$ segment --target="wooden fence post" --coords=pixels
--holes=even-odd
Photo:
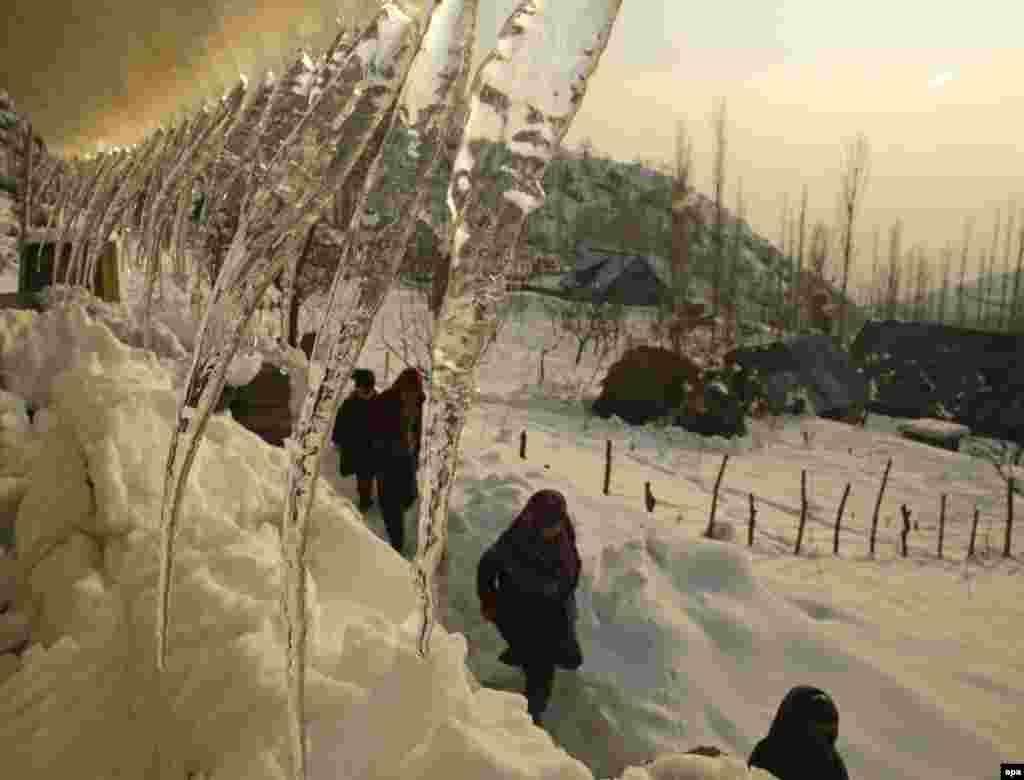
[[[718,473],[715,484],[709,521],[705,534],[705,538],[712,539],[720,485],[730,456],[727,454],[723,456],[723,460]]]
[[[748,529],[748,546],[752,546],[753,544],[756,520],[756,512],[754,500],[754,494],[750,492],[749,497],[750,517]]]
[[[839,537],[841,522],[846,502],[851,488],[851,484],[847,482],[838,508],[835,526],[833,544],[833,555],[837,556],[839,552]]]
[[[527,433],[525,429],[520,433],[520,445],[519,454],[521,459],[526,459]]]
[[[651,489],[651,484],[649,481],[645,481],[644,486],[644,501],[647,512],[652,513],[657,503],[655,498]]]
[[[605,464],[603,488],[603,494],[607,496],[610,492],[611,467],[612,459],[612,444],[611,440],[607,440],[606,443]]]
[[[903,517],[903,529],[901,532],[901,553],[903,558],[908,557],[907,538],[911,529],[911,524],[910,520],[911,516],[911,511],[904,503],[901,507],[901,513]]]
[[[1007,480],[1007,522],[1004,542],[1003,557],[1007,558],[1011,557],[1011,552],[1012,534],[1014,518],[1013,502],[1014,494],[1014,478],[1012,477]]]
[[[980,514],[980,510],[975,506],[972,528],[969,543],[968,558],[974,557],[975,553],[975,547],[976,535]]]
[[[938,545],[937,555],[939,559],[943,558],[944,529],[946,516],[947,498],[947,494],[942,494],[941,498],[939,526]]]
[[[892,458],[890,457],[887,463],[873,513],[871,533],[870,538],[870,555],[874,558],[876,543],[877,529],[880,509],[885,489],[892,464]]]
[[[797,537],[794,554],[798,556],[800,552],[806,520],[807,510],[806,481],[806,469],[801,469],[801,510]]]

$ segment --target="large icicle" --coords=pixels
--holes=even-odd
[[[286,574],[283,580],[288,638],[287,678],[292,729],[293,773],[297,780],[305,777],[305,719],[304,696],[306,645],[306,551],[308,540],[308,519],[315,498],[321,454],[340,402],[341,392],[350,375],[415,228],[416,217],[430,191],[422,185],[416,192],[401,193],[392,208],[399,219],[365,244],[351,237],[346,243],[346,253],[336,270],[329,295],[325,319],[319,330],[311,357],[307,393],[289,443],[290,458],[282,537]],[[426,182],[443,150],[444,131],[449,118],[448,97],[463,60],[462,47],[467,39],[472,40],[476,3],[471,1],[471,12],[463,14],[463,0],[442,0],[428,23],[428,30],[410,72],[409,82],[430,90],[416,113],[415,126],[422,140],[433,143],[432,154],[420,154],[416,182]],[[348,236],[361,224],[367,197],[380,171],[380,155],[373,149],[353,171],[346,186],[356,188],[359,195]],[[380,146],[387,144],[397,120],[397,111]],[[358,170],[368,163],[368,172]]]
[[[81,224],[81,216],[85,213],[96,186],[101,179],[108,165],[113,161],[109,155],[98,155],[92,159],[83,161],[78,173],[79,183],[69,201],[68,209],[55,244],[54,260],[51,273],[51,284],[55,284],[59,276],[59,268],[64,267],[63,260],[64,253],[63,247],[66,240],[70,245],[69,256],[74,254],[76,234]],[[63,276],[65,284],[72,284],[69,266]]]
[[[152,336],[150,324],[153,288],[159,268],[160,249],[158,235],[164,219],[174,216],[164,213],[168,202],[173,204],[175,188],[183,185],[191,178],[185,175],[199,149],[207,145],[207,154],[214,154],[217,147],[223,143],[226,132],[237,118],[245,97],[245,82],[243,81],[214,108],[201,111],[192,124],[186,140],[162,179],[160,187],[149,207],[149,212],[144,229],[145,233],[153,242],[148,262],[143,295],[142,322],[144,345],[148,350]]]
[[[108,239],[117,222],[121,219],[124,210],[139,193],[144,185],[147,167],[161,147],[162,134],[154,134],[141,146],[132,152],[132,160],[119,177],[120,183],[112,190],[85,256],[85,279],[91,280],[95,278],[96,264],[104,244]]]
[[[199,330],[192,363],[169,450],[161,518],[161,551],[157,630],[157,668],[162,671],[165,663],[173,546],[183,493],[194,456],[213,406],[221,394],[227,369],[237,349],[242,333],[267,286],[281,268],[281,257],[293,250],[297,236],[319,218],[328,198],[299,198],[297,192],[323,180],[325,188],[333,185],[332,174],[343,179],[364,149],[404,79],[411,57],[409,37],[416,32],[409,14],[388,3],[368,27],[334,79],[321,94],[318,104],[335,106],[336,110],[322,115],[327,122],[339,115],[357,90],[367,100],[359,100],[367,114],[358,122],[344,122],[339,128],[327,130],[310,121],[294,143],[301,148],[283,159],[278,171],[269,171],[267,189],[258,188],[241,208],[239,222],[223,268],[216,281]],[[293,212],[287,232],[264,227],[257,219],[270,210],[266,201],[277,200],[277,207]],[[347,162],[323,175],[324,167],[334,159],[336,148],[348,153]],[[318,140],[330,144],[328,149],[314,148]],[[255,202],[262,199],[265,208],[254,210]],[[255,223],[250,229],[249,218],[256,214]],[[315,164],[302,166],[304,160]]]
[[[96,251],[96,233],[113,196],[121,185],[125,171],[131,165],[132,159],[130,155],[124,152],[117,152],[112,155],[112,160],[97,186],[89,205],[83,216],[83,222],[79,232],[80,239],[70,260],[69,277],[74,284],[91,288],[92,278],[85,275],[88,250]]]
[[[553,153],[569,128],[611,33],[622,0],[561,0],[523,0],[504,25],[496,49],[483,61],[474,83],[470,112],[451,180],[448,199],[453,226],[452,261],[447,292],[438,317],[432,349],[432,374],[425,417],[420,483],[419,540],[415,577],[422,604],[418,643],[420,655],[427,656],[435,619],[433,577],[445,549],[448,499],[457,471],[458,446],[475,385],[478,364],[485,344],[494,331],[497,306],[505,294],[505,274],[527,216],[543,203],[542,177]]]

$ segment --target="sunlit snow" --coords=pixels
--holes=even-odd
[[[1017,562],[998,559],[1006,487],[989,463],[901,438],[898,421],[871,417],[866,431],[814,418],[796,418],[776,429],[755,421],[751,435],[732,444],[650,426],[638,429],[582,416],[571,386],[595,374],[590,354],[576,372],[569,344],[547,356],[546,386],[537,388],[537,348],[547,328],[535,297],[527,294],[524,314],[512,315],[480,371],[482,404],[470,414],[450,509],[451,564],[445,617],[428,660],[415,653],[416,598],[406,563],[393,552],[375,512],[364,521],[350,503],[355,484],[338,476],[335,451],[326,451],[312,519],[308,704],[312,777],[523,778],[747,778],[744,760],[789,686],[809,682],[831,691],[841,711],[840,747],[852,776],[892,780],[980,778],[1024,752],[1018,705],[1024,689],[1022,570]],[[0,522],[14,522],[18,557],[0,559],[0,596],[20,577],[30,593],[0,620],[0,640],[18,641],[29,629],[33,643],[23,655],[0,654],[0,749],[11,777],[143,777],[155,738],[182,771],[202,771],[209,780],[284,777],[287,727],[278,595],[285,451],[267,445],[223,414],[211,419],[185,498],[168,666],[173,722],[153,721],[154,682],[146,676],[152,651],[159,508],[181,353],[172,347],[158,357],[118,340],[132,337],[139,296],[129,294],[127,307],[0,313],[0,371],[23,381],[4,398],[0,424]],[[477,560],[534,490],[550,486],[565,492],[575,517],[584,565],[579,597],[583,668],[557,676],[545,734],[528,720],[519,674],[495,660],[504,644],[479,615],[473,579]],[[396,340],[399,309],[415,302],[415,291],[395,289],[377,320],[362,363],[387,382],[381,339]],[[717,514],[737,532],[734,544],[702,540],[715,476],[724,450],[732,453]],[[885,460],[895,460],[880,517],[878,560],[867,560],[867,530]],[[801,468],[807,468],[811,515],[801,557],[792,556]],[[906,502],[921,526],[910,535],[910,559],[898,557],[899,506]],[[831,556],[833,515],[845,482],[851,482],[838,559]],[[939,493],[950,494],[943,561],[935,555]],[[974,504],[983,507],[976,561],[963,564]],[[166,277],[153,316],[160,323],[179,307]],[[606,439],[615,450],[611,496],[599,491]],[[676,755],[702,744],[720,746],[732,760]],[[749,492],[757,497],[755,546],[745,547]],[[659,505],[649,515],[642,505],[643,481],[650,481]],[[528,431],[527,460],[518,457],[519,431]],[[124,281],[127,292],[141,289],[129,270]]]

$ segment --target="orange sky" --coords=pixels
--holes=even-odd
[[[675,120],[684,119],[694,140],[697,186],[710,192],[711,146],[709,119],[716,97],[726,98],[730,120],[727,200],[732,205],[741,178],[748,218],[757,231],[778,242],[783,196],[796,202],[805,183],[810,191],[811,218],[834,222],[842,140],[862,131],[872,144],[871,176],[861,215],[859,274],[870,270],[872,229],[904,219],[904,246],[920,243],[935,250],[961,239],[965,218],[976,219],[974,259],[988,241],[997,208],[1024,208],[1024,157],[1020,142],[1024,118],[1024,52],[1018,37],[1024,26],[1024,4],[990,0],[955,5],[913,0],[860,0],[857,4],[828,0],[721,0],[713,4],[666,0],[625,0],[615,32],[567,143],[590,137],[598,150],[622,159],[671,158]],[[182,106],[224,91],[240,68],[254,77],[265,67],[278,67],[286,50],[305,36],[322,45],[332,34],[339,3],[305,0],[259,5],[228,0],[152,3],[140,1],[9,0],[0,38],[0,80],[56,150],[94,149],[97,142],[130,143]],[[480,46],[488,48],[515,0],[481,0]],[[342,0],[345,9],[376,7],[374,0]]]

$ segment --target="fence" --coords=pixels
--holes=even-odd
[[[887,461],[875,501],[869,536],[869,557],[876,558],[876,552],[879,520],[882,503],[893,463],[891,456]],[[800,555],[809,511],[807,469],[802,469],[800,477],[800,491],[801,503],[794,549],[794,555]],[[703,535],[708,539],[716,538],[716,517],[721,487],[730,456],[726,453],[722,459],[714,485],[708,523]],[[1015,481],[1012,476],[1006,480],[1006,518],[1002,558],[1012,558],[1012,536],[1014,520],[1013,500]],[[908,539],[913,530],[919,530],[917,523],[911,523],[914,509],[903,504],[900,509],[904,525],[900,533],[900,551],[903,558],[909,557]],[[838,506],[833,527],[833,555],[838,556],[840,551],[840,533],[844,512],[851,490],[851,483],[847,482]],[[944,556],[948,494],[940,495],[940,504],[936,556],[940,561]],[[606,442],[601,492],[607,496],[610,492],[613,458],[613,443],[609,438]],[[755,493],[748,493],[749,513],[747,544],[753,546],[755,535],[757,510]],[[980,510],[975,505],[967,553],[968,558],[975,557]],[[650,481],[644,481],[643,503],[648,513],[653,512],[657,502],[652,490]],[[519,457],[527,460],[527,430],[522,430],[519,439]]]

